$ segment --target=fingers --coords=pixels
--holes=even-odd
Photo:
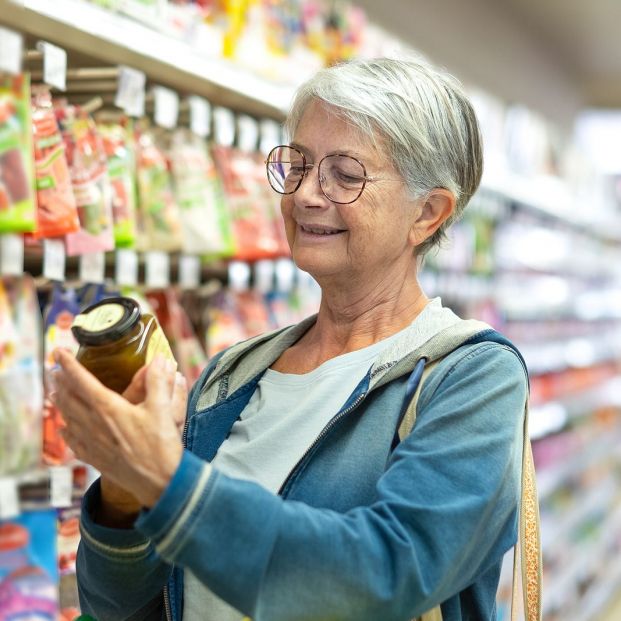
[[[173,393],[173,388],[175,380],[175,374],[176,364],[173,360],[167,359],[158,354],[147,368],[146,375],[146,395],[145,404],[147,409],[156,408],[159,406],[166,406],[170,403]]]
[[[57,349],[54,353],[55,360],[60,365],[60,371],[55,375],[56,382],[62,381],[65,387],[80,395],[85,402],[92,405],[96,405],[100,403],[107,403],[110,399],[110,394],[114,394],[100,383],[91,373],[76,360],[74,356],[65,350]]]
[[[124,391],[122,396],[132,404],[138,404],[143,402],[146,397],[146,377],[147,367],[143,366],[135,373],[127,389]]]

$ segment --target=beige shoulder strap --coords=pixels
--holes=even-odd
[[[539,512],[534,465],[528,429],[528,403],[526,403],[524,416],[523,445],[518,541],[514,548],[513,580],[511,612],[511,621],[515,621],[519,612],[519,566],[521,566],[521,582],[524,605],[524,617],[526,621],[541,621],[541,597],[542,565]],[[423,384],[441,357],[426,364],[416,391],[407,409],[398,431],[399,437],[402,441],[409,434],[415,425],[417,404]],[[412,621],[442,621],[442,613],[439,605]]]

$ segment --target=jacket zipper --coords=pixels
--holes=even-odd
[[[278,495],[282,495],[282,493],[292,476],[309,454],[323,439],[340,420],[358,406],[360,402],[364,399],[367,393],[365,392],[358,396],[354,402],[347,408],[339,413],[333,418],[328,423],[322,430],[288,474],[278,492]]]
[[[164,598],[164,605],[165,611],[166,621],[173,621],[173,619],[170,607],[169,595],[168,591],[168,587],[167,584],[164,588],[163,594]]]

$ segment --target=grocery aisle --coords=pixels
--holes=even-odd
[[[158,318],[184,375],[193,383],[211,355],[242,339],[300,320],[317,310],[319,290],[314,282],[291,263],[278,213],[278,198],[266,184],[263,160],[271,147],[284,141],[281,123],[296,84],[325,64],[357,55],[373,55],[411,45],[375,24],[371,7],[306,0],[300,3],[234,3],[216,9],[206,2],[58,0],[54,2],[0,0],[0,523],[0,581],[7,572],[3,543],[15,543],[25,563],[41,566],[47,578],[39,586],[42,597],[71,620],[79,614],[74,579],[80,497],[96,474],[77,461],[59,435],[60,417],[48,398],[52,348],[62,346],[78,351],[70,323],[83,307],[118,292],[132,297]],[[532,106],[465,82],[479,116],[485,140],[486,169],[482,184],[444,250],[428,259],[422,277],[425,290],[465,316],[481,318],[499,329],[521,347],[531,374],[531,433],[540,495],[544,565],[544,620],[608,621],[620,617],[621,577],[621,461],[618,450],[621,434],[621,203],[611,195],[611,178],[598,170],[569,128]],[[509,573],[504,571],[499,592],[499,619],[508,619]]]

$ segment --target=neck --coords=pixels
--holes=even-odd
[[[322,298],[316,324],[308,334],[310,345],[314,345],[320,353],[320,357],[336,355],[368,346],[407,327],[424,308],[429,301],[418,283],[416,265],[414,261],[399,272],[397,265],[392,273],[384,274],[376,278],[370,278],[366,275],[348,279],[347,284],[341,281],[336,287],[330,283],[322,283]]]

